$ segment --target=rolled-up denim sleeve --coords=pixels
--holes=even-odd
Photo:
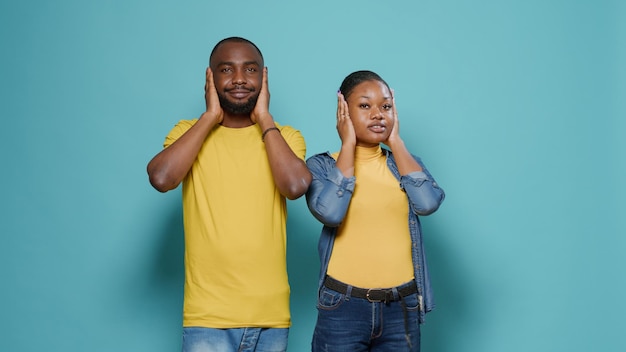
[[[418,215],[427,215],[431,214],[437,210],[445,198],[445,192],[440,187],[420,161],[423,171],[414,172],[400,177],[400,184],[402,188],[406,193],[409,200],[411,211]]]
[[[334,162],[329,161],[330,156],[317,155],[307,160],[307,165],[313,176],[311,184],[306,194],[306,199],[308,207],[315,218],[325,225],[331,227],[336,227],[340,225],[344,218],[350,203],[354,189],[355,183],[355,177],[346,178],[336,166]]]

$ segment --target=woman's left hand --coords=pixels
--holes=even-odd
[[[384,143],[389,146],[393,151],[393,146],[395,142],[402,142],[399,133],[399,124],[398,115],[396,107],[394,90],[392,88],[391,92],[392,96],[392,112],[393,126],[390,135]]]

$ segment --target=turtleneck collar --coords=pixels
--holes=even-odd
[[[369,161],[374,160],[382,156],[382,149],[380,145],[374,147],[364,147],[356,146],[355,153],[355,161],[360,162],[365,162]]]

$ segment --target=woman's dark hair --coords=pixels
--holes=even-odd
[[[358,85],[366,81],[378,81],[384,84],[390,91],[389,85],[377,74],[371,71],[365,70],[359,70],[361,71],[356,71],[348,75],[343,81],[340,87],[340,91],[346,99],[351,94],[353,89]]]

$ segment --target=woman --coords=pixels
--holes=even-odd
[[[319,283],[318,318],[312,342],[313,351],[420,351],[420,325],[425,314],[433,308],[432,297],[418,216],[430,214],[437,210],[445,196],[419,158],[411,156],[399,134],[399,123],[392,90],[380,76],[370,71],[356,71],[345,78],[338,93],[337,116],[337,128],[342,144],[339,152],[318,154],[306,161],[314,179],[306,195],[309,210],[323,225],[319,246],[321,265]],[[380,147],[383,142],[389,149]]]

